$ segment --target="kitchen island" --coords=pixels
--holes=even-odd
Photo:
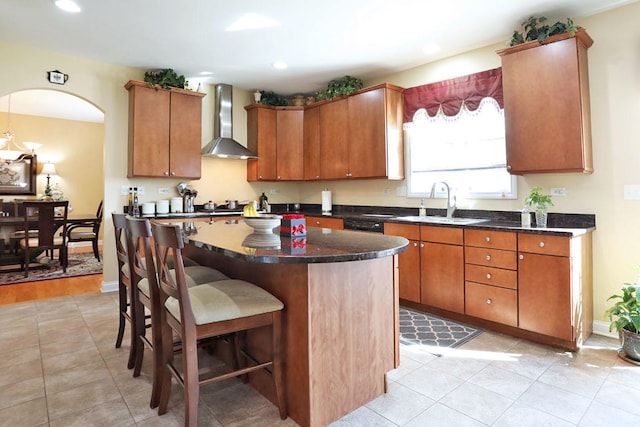
[[[249,281],[269,291],[284,303],[284,360],[288,415],[301,426],[324,426],[363,405],[386,391],[386,373],[398,366],[398,309],[397,254],[405,250],[409,241],[405,238],[378,234],[308,227],[306,236],[293,239],[275,234],[257,234],[241,220],[230,219],[209,222],[199,221],[191,224],[185,229],[186,255],[202,264],[217,268],[231,277]],[[248,343],[260,358],[267,358],[270,352],[269,331],[260,331],[248,337]],[[272,381],[262,371],[250,375],[250,383],[270,400],[275,401]]]

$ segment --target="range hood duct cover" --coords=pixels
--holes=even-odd
[[[214,137],[202,150],[202,156],[208,156],[236,159],[257,159],[258,156],[233,139],[232,126],[232,86],[227,84],[219,84],[215,86],[216,103],[215,108]]]

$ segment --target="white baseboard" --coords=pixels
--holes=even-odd
[[[101,289],[102,294],[103,293],[110,292],[116,292],[119,290],[119,286],[118,281],[104,282],[104,280]]]
[[[593,333],[599,335],[605,336],[618,339],[618,334],[615,332],[610,332],[609,329],[610,323],[606,321],[594,320],[593,323]]]

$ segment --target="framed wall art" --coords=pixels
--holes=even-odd
[[[36,195],[36,190],[37,156],[24,154],[14,161],[6,161],[0,160],[0,195]]]

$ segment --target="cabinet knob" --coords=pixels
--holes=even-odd
[[[175,176],[176,173],[172,171],[170,174],[171,176]]]
[[[513,168],[509,165],[507,165],[506,169],[509,171]]]
[[[261,176],[261,175],[257,178],[261,180],[264,178]]]
[[[348,177],[351,177],[353,175],[350,173],[346,173],[347,178]]]
[[[316,179],[320,179],[320,176],[318,175],[317,174]]]
[[[277,176],[277,180],[281,180],[281,177],[279,176]]]
[[[490,278],[492,277],[490,273],[488,273],[487,275],[486,273],[486,278],[488,279],[492,279]]]
[[[491,256],[489,255],[487,255],[486,258],[487,261],[490,261],[491,260]]]
[[[316,221],[316,225],[320,225],[320,221]]]
[[[545,244],[544,242],[540,242],[539,245],[541,248],[544,248]]]
[[[169,173],[170,172],[166,171],[162,173],[166,176],[170,175],[169,174]]]
[[[487,306],[488,305],[492,304],[492,300],[491,299],[487,299],[486,302]]]
[[[414,242],[413,245],[414,247],[418,247],[418,243],[416,242]]]
[[[425,246],[424,243],[421,243],[420,246],[422,248],[426,247]]]
[[[488,236],[485,238],[486,242],[490,242],[491,240],[492,239]]]
[[[520,254],[519,257],[520,260],[523,260],[524,259],[524,255],[522,254]]]

